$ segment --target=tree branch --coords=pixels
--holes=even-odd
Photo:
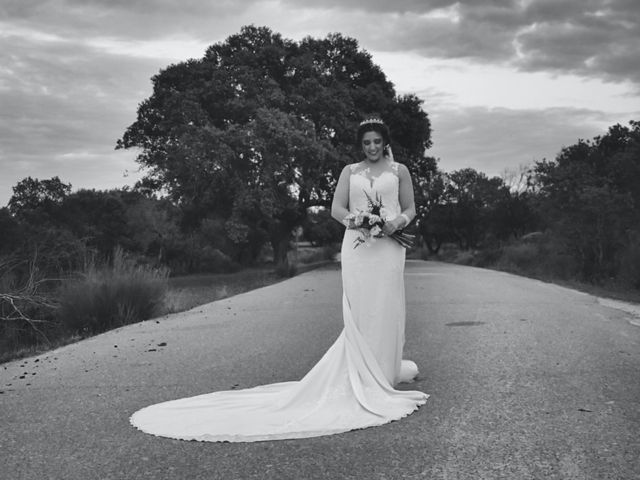
[[[53,281],[51,279],[37,278],[38,274],[38,269],[37,265],[38,253],[36,249],[33,257],[28,263],[28,275],[22,287],[11,291],[0,292],[0,321],[5,322],[24,322],[29,326],[48,343],[50,342],[46,335],[38,325],[51,324],[48,320],[33,318],[26,313],[26,308],[32,307],[32,308],[53,310],[58,307],[57,303],[49,297],[40,293],[40,289],[44,283]],[[6,278],[13,270],[17,269],[20,265],[25,263],[8,258],[0,261],[0,278]]]

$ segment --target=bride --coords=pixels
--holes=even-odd
[[[139,429],[154,435],[183,440],[245,442],[314,437],[381,425],[409,415],[427,400],[428,395],[418,391],[400,391],[393,387],[400,382],[411,382],[419,372],[414,362],[402,360],[405,318],[404,268],[405,248],[391,238],[394,233],[408,224],[415,215],[412,182],[406,166],[395,162],[390,154],[390,135],[387,127],[379,118],[370,118],[360,124],[357,133],[357,144],[364,154],[364,161],[345,167],[340,176],[333,199],[332,216],[346,225],[341,251],[344,329],[319,362],[299,381],[278,383],[241,390],[215,392],[166,402],[144,408],[131,415],[130,422]],[[381,202],[380,216],[385,220],[382,228],[384,235],[372,235],[362,228],[362,212],[369,210],[371,200]]]

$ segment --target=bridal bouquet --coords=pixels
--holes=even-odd
[[[368,202],[368,207],[366,211],[359,210],[355,213],[351,213],[346,216],[344,220],[347,227],[352,222],[359,231],[361,235],[354,240],[354,249],[363,244],[370,244],[377,239],[385,236],[382,228],[388,219],[389,213],[385,208],[380,197],[377,193],[375,200],[365,191]],[[414,235],[409,234],[400,229],[389,236],[405,248],[411,248],[413,245]]]

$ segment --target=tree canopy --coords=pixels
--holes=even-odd
[[[539,186],[540,200],[550,228],[565,241],[567,248],[579,261],[579,272],[586,278],[593,279],[610,278],[619,272],[634,271],[623,274],[633,276],[635,283],[640,287],[640,122],[631,121],[629,127],[618,125],[611,126],[605,135],[596,137],[592,140],[580,140],[574,145],[563,148],[554,161],[542,161],[535,165],[536,180]]]
[[[328,206],[340,172],[345,164],[359,160],[354,138],[358,122],[375,111],[390,125],[395,156],[408,165],[420,161],[430,144],[430,121],[416,95],[397,95],[392,84],[366,51],[360,49],[356,40],[333,33],[322,39],[306,38],[298,42],[285,39],[265,27],[246,26],[223,42],[210,46],[203,57],[171,65],[153,77],[153,94],[139,105],[137,118],[118,142],[117,148],[139,147],[138,163],[147,168],[146,186],[164,190],[185,212],[185,228],[196,228],[204,219],[215,220],[230,241],[227,246],[236,258],[254,259],[263,243],[270,241],[278,261],[284,258],[292,229],[303,224],[310,206]]]

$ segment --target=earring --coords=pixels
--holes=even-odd
[[[385,154],[393,163],[394,161],[394,159],[392,150],[390,144],[388,144],[385,148]]]

